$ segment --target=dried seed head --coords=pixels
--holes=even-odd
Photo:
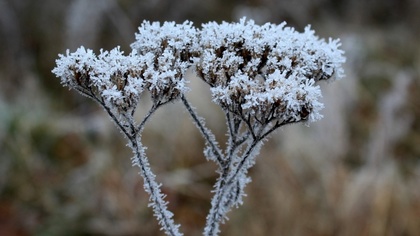
[[[279,25],[267,24],[260,26],[251,21],[242,20],[238,23],[225,23],[219,24],[212,22],[204,25],[200,35],[200,43],[203,51],[199,63],[195,66],[199,76],[211,86],[213,100],[223,108],[239,116],[247,117],[251,114],[258,122],[269,122],[273,121],[283,123],[294,122],[303,120],[314,121],[322,117],[319,113],[323,106],[319,101],[321,94],[320,88],[314,82],[321,80],[332,80],[335,73],[337,79],[343,76],[342,64],[344,63],[343,51],[339,50],[339,41],[330,39],[328,43],[314,35],[314,31],[307,27],[303,33],[296,32],[293,28],[285,27],[285,22]]]

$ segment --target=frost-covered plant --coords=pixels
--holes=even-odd
[[[150,205],[164,232],[168,235],[181,235],[179,228],[172,219],[173,215],[167,208],[167,204],[148,162],[141,140],[141,133],[147,121],[157,109],[170,102],[181,100],[206,142],[204,153],[207,159],[217,162],[219,177],[214,187],[214,192],[203,235],[218,235],[220,231],[219,227],[232,207],[241,205],[245,186],[251,181],[247,171],[255,164],[255,159],[264,141],[272,132],[285,125],[300,122],[310,123],[323,118],[319,111],[324,107],[320,101],[321,91],[317,81],[344,77],[342,65],[345,61],[338,39],[326,41],[317,37],[308,25],[302,34],[283,23],[279,25],[271,24],[257,25],[253,22],[243,19],[236,23],[219,23],[211,22],[203,25],[201,29],[195,29],[190,21],[179,25],[169,21],[164,24],[145,22],[139,27],[135,42],[131,46],[133,50],[129,55],[125,56],[118,47],[108,52],[101,50],[99,56],[82,47],[71,53],[67,51],[66,55],[60,55],[53,73],[61,79],[62,84],[76,90],[99,103],[108,113],[127,139],[134,153],[133,165],[140,167],[140,173],[144,179],[144,188],[150,196]],[[212,132],[205,126],[204,119],[199,116],[186,98],[185,93],[189,91],[185,77],[186,70],[190,67],[194,68],[199,78],[210,86],[213,101],[220,106],[225,114],[227,125],[228,144],[225,150],[221,149]],[[136,122],[133,117],[141,96],[146,90],[150,94],[153,104],[149,111],[140,122]]]

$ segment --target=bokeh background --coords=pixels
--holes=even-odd
[[[322,37],[340,38],[347,57],[345,66],[346,78],[329,84],[322,84],[325,107],[323,120],[308,127],[301,125],[287,126],[277,132],[264,147],[251,173],[253,181],[248,187],[244,205],[228,214],[230,219],[222,228],[222,235],[379,235],[420,235],[420,23],[420,0],[250,0],[246,1],[224,0],[146,0],[142,1],[128,0],[0,0],[0,235],[162,235],[152,213],[137,169],[130,166],[131,153],[124,140],[103,110],[92,101],[62,87],[51,71],[59,54],[83,45],[98,52],[100,48],[109,50],[118,45],[128,53],[138,27],[143,20],[183,22],[190,19],[196,26],[209,21],[231,21],[246,16],[260,23],[286,21],[300,32],[308,23]],[[203,140],[179,104],[171,104],[158,112],[146,128],[143,138],[148,147],[148,156],[170,202],[170,207],[186,235],[200,235],[209,209],[210,191],[216,177],[214,164],[206,162],[202,154]],[[224,142],[225,122],[218,108],[211,103],[207,88],[191,75],[193,91],[188,95],[220,140]]]

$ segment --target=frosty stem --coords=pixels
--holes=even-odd
[[[154,214],[162,228],[167,235],[175,236],[182,235],[179,231],[179,225],[175,225],[175,224],[172,218],[173,214],[167,208],[168,201],[167,203],[164,199],[166,195],[162,194],[160,189],[161,185],[156,182],[155,176],[151,170],[150,165],[148,161],[144,151],[144,147],[142,146],[140,137],[138,137],[134,140],[130,140],[131,144],[134,154],[132,161],[133,165],[138,166],[140,170],[139,174],[143,177],[144,181],[144,187],[145,191],[149,194],[151,203],[148,205],[153,207]]]
[[[113,111],[102,99],[98,98],[92,93],[86,95],[99,103],[107,112],[111,118],[119,128],[124,135],[129,140],[129,144],[134,154],[132,161],[133,166],[138,166],[140,170],[139,174],[141,175],[144,181],[144,188],[150,197],[149,199],[151,203],[148,205],[153,207],[154,214],[165,233],[171,236],[179,236],[184,234],[179,232],[179,225],[174,224],[173,213],[167,209],[168,202],[164,200],[165,196],[161,191],[161,184],[157,183],[156,176],[151,169],[150,164],[146,156],[145,149],[141,141],[141,133],[146,123],[155,111],[160,107],[167,103],[162,103],[158,102],[154,103],[148,112],[144,117],[141,123],[136,127],[132,113],[128,115],[123,114],[124,120],[123,124]]]
[[[204,235],[209,236],[218,235],[220,225],[226,217],[226,215],[234,205],[240,204],[240,200],[244,185],[242,187],[239,182],[238,173],[242,172],[246,172],[250,166],[244,166],[245,161],[251,157],[252,152],[257,146],[257,142],[253,142],[248,148],[247,152],[239,159],[243,159],[242,160],[240,165],[233,169],[225,168],[221,174],[215,186],[216,189],[214,190],[215,194],[212,199],[212,205],[207,217],[206,226],[204,230]],[[236,189],[232,188],[236,187]]]
[[[220,223],[223,222],[227,212],[235,205],[241,204],[241,198],[243,194],[245,185],[249,181],[246,175],[247,171],[252,165],[253,160],[256,154],[254,151],[259,145],[258,145],[272,130],[256,138],[254,131],[249,125],[247,130],[240,133],[240,128],[245,122],[226,110],[226,116],[228,127],[228,131],[229,141],[226,150],[226,156],[223,155],[214,136],[209,129],[205,127],[204,119],[199,116],[192,107],[184,96],[181,97],[182,101],[197,127],[205,139],[208,146],[211,150],[208,158],[216,162],[219,166],[219,177],[213,191],[215,194],[212,199],[211,209],[208,214],[204,231],[204,235],[217,235],[219,232]],[[246,145],[245,151],[239,157],[237,151],[244,145]]]
[[[280,127],[293,122],[289,121],[271,123],[269,119],[264,122],[252,122],[244,116],[239,116],[230,112],[225,109],[225,115],[228,129],[227,133],[228,137],[228,145],[225,150],[226,156],[222,155],[214,136],[209,129],[206,128],[203,120],[195,111],[188,102],[184,96],[182,98],[183,103],[209,146],[213,155],[209,159],[213,160],[219,164],[219,177],[214,187],[214,195],[211,202],[211,208],[206,219],[206,226],[204,230],[204,235],[209,236],[218,235],[220,226],[233,206],[243,204],[241,199],[244,194],[244,188],[249,181],[247,174],[248,170],[254,165],[255,158],[264,140],[273,132]],[[241,132],[241,127],[247,128]],[[242,153],[237,153],[242,149]]]
[[[186,96],[182,95],[181,99],[184,105],[191,116],[194,122],[207,143],[211,150],[211,154],[206,158],[214,160],[220,165],[218,166],[222,167],[225,165],[225,161],[223,157],[222,151],[221,151],[213,133],[207,128],[205,127],[205,123],[203,118],[197,115],[194,108],[190,105],[188,101],[185,97]]]

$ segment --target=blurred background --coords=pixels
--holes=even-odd
[[[162,235],[152,213],[137,169],[131,166],[131,153],[124,140],[103,110],[92,101],[62,87],[51,71],[59,54],[83,45],[98,52],[100,48],[109,50],[118,45],[128,53],[138,27],[143,20],[182,22],[189,19],[198,27],[208,21],[233,21],[245,16],[259,23],[285,21],[300,32],[309,23],[320,37],[340,38],[347,57],[345,66],[346,78],[329,84],[322,84],[325,107],[323,120],[308,127],[301,125],[287,126],[275,133],[263,149],[251,174],[253,181],[248,187],[244,205],[228,214],[230,219],[222,228],[222,235],[408,235],[420,235],[420,72],[420,0],[278,0],[206,0],[143,0],[60,0],[0,0],[0,235]],[[201,235],[216,175],[214,164],[206,162],[202,154],[203,140],[179,104],[172,104],[160,110],[148,125],[143,136],[153,168],[170,202],[170,207],[186,235]],[[223,144],[226,123],[218,108],[212,104],[206,86],[194,80],[189,97]]]

